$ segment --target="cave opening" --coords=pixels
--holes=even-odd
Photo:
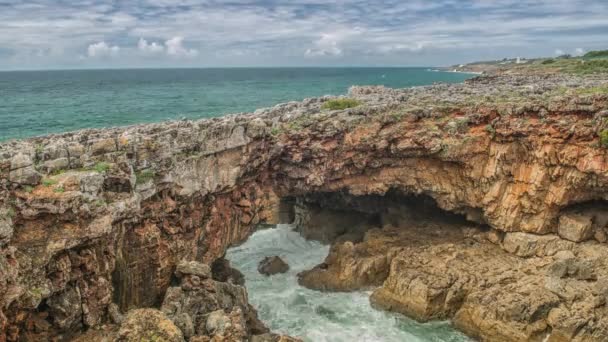
[[[343,191],[335,192],[323,192],[311,193],[295,197],[287,197],[282,200],[282,212],[290,214],[281,215],[283,223],[292,223],[305,238],[328,243],[334,242],[338,239],[360,242],[367,231],[374,228],[391,227],[401,229],[412,227],[437,226],[446,228],[458,226],[474,226],[480,230],[488,230],[487,226],[480,211],[472,208],[463,208],[454,212],[441,209],[433,198],[424,194],[413,194],[393,189],[382,195],[353,195]]]

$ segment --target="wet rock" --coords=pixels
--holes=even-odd
[[[238,270],[231,267],[230,262],[224,258],[220,258],[213,262],[212,267],[212,275],[214,280],[221,282],[227,282],[232,283],[238,285],[245,285],[245,280],[244,275]]]
[[[265,257],[258,265],[258,272],[267,276],[282,273],[286,273],[289,269],[289,265],[285,262],[278,256],[273,256],[271,257]]]
[[[185,341],[182,332],[176,327],[174,323],[165,316],[161,311],[153,309],[137,309],[129,312],[120,328],[118,341],[130,342],[151,341],[181,342]]]

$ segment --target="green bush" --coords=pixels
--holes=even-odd
[[[600,140],[601,145],[605,148],[608,148],[608,129],[604,129],[606,130],[602,130],[599,134]]]
[[[100,162],[95,165],[94,170],[99,173],[103,173],[107,172],[110,168],[110,164],[105,162]]]
[[[575,72],[583,74],[600,73],[608,73],[608,59],[604,60],[592,60],[582,61],[578,64],[577,64],[575,68]]]
[[[543,61],[540,63],[544,65],[551,64],[555,63],[555,60],[553,59],[547,59]]]
[[[150,170],[144,170],[137,173],[136,174],[136,183],[139,184],[143,184],[153,179],[155,175],[154,171]]]
[[[323,104],[322,109],[337,110],[342,110],[359,106],[361,104],[358,100],[349,98],[341,98],[339,99],[333,99],[328,101]]]
[[[46,178],[42,180],[42,184],[46,187],[48,187],[56,184],[58,182],[55,180]]]
[[[599,51],[591,51],[585,54],[583,57],[588,58],[608,58],[608,50],[601,50]]]

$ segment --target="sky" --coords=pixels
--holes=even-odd
[[[392,66],[437,66],[508,57],[529,57],[552,56],[565,53],[577,55],[590,50],[608,48],[608,0],[412,0],[343,0],[333,1],[311,0],[229,0],[0,0],[0,70],[27,69],[169,67]]]

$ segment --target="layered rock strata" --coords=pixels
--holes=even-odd
[[[345,193],[351,196],[385,195],[391,191],[430,196],[442,210],[465,215],[471,220],[492,228],[500,238],[501,249],[518,260],[552,257],[561,251],[596,242],[599,249],[605,248],[606,229],[601,212],[608,195],[608,154],[598,135],[606,129],[608,95],[597,90],[607,85],[603,77],[556,76],[479,78],[459,85],[440,85],[399,90],[376,87],[354,87],[348,94],[362,104],[355,108],[333,111],[321,108],[329,97],[284,104],[252,113],[207,120],[173,122],[100,130],[88,130],[0,144],[0,340],[68,339],[104,326],[115,313],[128,314],[128,310],[161,306],[169,289],[175,286],[175,271],[182,260],[212,264],[223,255],[227,247],[243,241],[259,223],[273,223],[293,215],[284,203],[316,193]],[[543,301],[547,320],[560,321],[567,315],[560,301]],[[583,325],[569,330],[573,337],[596,338],[594,325],[582,318]],[[468,312],[482,310],[491,294],[483,291],[476,303]],[[468,333],[484,336],[480,324],[461,324]],[[594,309],[598,321],[604,318],[601,300]],[[408,267],[397,267],[393,260],[384,287],[393,273]],[[560,326],[548,323],[545,334]],[[372,276],[374,285],[384,276]],[[237,310],[225,314],[239,316]]]

